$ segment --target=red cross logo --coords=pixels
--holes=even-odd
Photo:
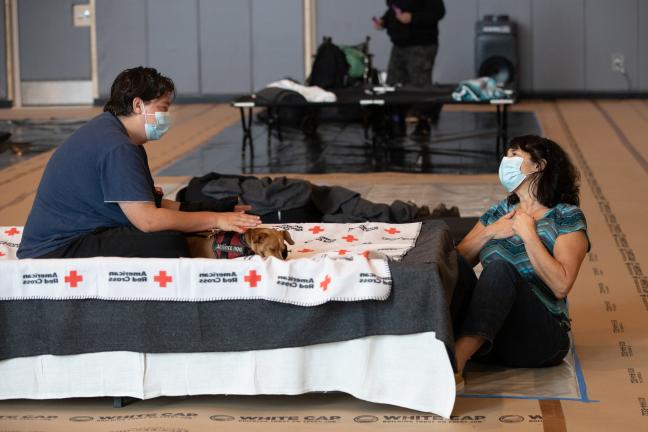
[[[251,288],[256,288],[257,286],[257,282],[258,282],[262,279],[260,275],[257,274],[255,270],[251,270],[248,275],[244,276],[244,281],[249,283]]]
[[[297,252],[304,253],[314,252],[314,250],[307,248],[305,248],[300,250]]]
[[[342,249],[338,251],[338,254],[340,255],[344,255],[349,251]]]
[[[359,255],[363,256],[367,259],[368,259],[369,251],[367,251],[369,250],[365,251],[359,254]]]
[[[319,226],[315,226],[309,229],[313,234],[319,234],[317,233],[321,232],[325,230]]]
[[[394,235],[392,234],[400,233],[400,231],[398,229],[391,227],[389,229],[385,229],[385,231],[389,234]]]
[[[322,282],[320,282],[320,289],[321,287],[323,291],[326,291],[328,288],[329,283],[330,285],[331,279],[329,275],[328,276],[327,274]]]
[[[158,283],[161,288],[166,288],[168,283],[172,282],[173,280],[172,276],[167,275],[165,270],[163,270],[159,272],[157,276],[154,276],[154,281]]]
[[[72,270],[68,275],[64,277],[64,282],[69,283],[71,288],[76,288],[79,282],[83,281],[83,276],[78,274],[76,270]]]
[[[9,235],[7,236],[12,236],[21,232],[14,227],[13,227],[8,230],[5,231],[5,234]]]
[[[355,237],[354,236],[350,234],[341,238],[344,239],[348,242],[351,242],[356,241],[359,239]]]

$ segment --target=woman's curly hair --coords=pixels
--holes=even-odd
[[[555,142],[549,139],[534,135],[524,135],[513,138],[506,149],[519,149],[529,154],[533,162],[538,164],[544,159],[546,163],[541,171],[528,175],[531,179],[531,191],[535,191],[535,197],[540,203],[549,208],[555,207],[559,202],[579,206],[580,174],[565,151]],[[508,196],[509,205],[519,203],[519,197],[513,193]]]

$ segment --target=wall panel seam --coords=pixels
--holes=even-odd
[[[202,27],[201,28],[200,10],[201,0],[195,0],[196,4],[196,34],[197,42],[196,46],[197,66],[197,75],[198,85],[197,89],[198,95],[203,95],[202,66],[202,39],[201,35]]]
[[[253,0],[248,0],[249,25],[249,31],[250,59],[249,80],[249,84],[250,92],[255,92],[254,85],[254,43],[253,34],[254,36],[253,29],[253,14],[252,10],[253,4]]]

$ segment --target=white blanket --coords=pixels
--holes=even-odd
[[[336,95],[317,86],[305,86],[290,80],[284,79],[269,84],[265,87],[276,87],[294,91],[300,93],[309,102],[336,102]]]
[[[287,261],[255,256],[230,260],[192,259],[154,259],[102,257],[82,259],[15,259],[23,227],[0,227],[0,300],[32,299],[66,300],[71,299],[193,301],[256,299],[270,300],[304,306],[314,306],[330,301],[385,300],[390,295],[391,277],[386,256],[397,258],[405,254],[414,244],[421,224],[394,225],[377,223],[358,224],[296,224],[275,226],[290,231],[296,244],[291,247]]]
[[[59,356],[47,355],[23,357],[0,361],[0,400],[21,398],[44,399],[79,397],[124,396],[146,399],[162,396],[173,396],[219,394],[242,395],[265,394],[299,394],[311,392],[343,391],[364,400],[395,405],[449,417],[452,411],[455,398],[455,385],[450,361],[444,344],[436,338],[434,332],[403,335],[372,336],[346,341],[300,347],[237,352],[223,352],[154,354],[118,351]]]

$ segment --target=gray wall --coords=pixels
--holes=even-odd
[[[648,91],[648,27],[642,24],[648,22],[648,2],[643,0],[445,0],[447,14],[440,24],[440,49],[435,63],[434,82],[451,83],[474,77],[474,22],[486,14],[507,14],[518,23],[521,88],[528,91],[628,91],[626,79],[620,74],[611,71],[611,53],[624,53],[626,71],[632,84],[631,90]],[[384,34],[371,29],[370,16],[380,16],[385,10],[385,0],[317,0],[317,29],[318,43],[324,35],[332,35],[338,43],[361,41],[367,33],[373,37],[371,47],[378,67],[385,68],[390,45]]]
[[[298,80],[304,80],[303,53],[303,1],[297,0],[97,0],[98,67],[100,96],[105,97],[115,76],[125,68],[141,65],[155,67],[175,81],[179,96],[203,96],[249,92],[284,76],[290,76]]]
[[[536,36],[532,41],[533,63],[534,68],[532,88],[540,90],[560,90],[585,91],[585,41],[584,0],[545,0],[533,2],[532,14],[533,18],[532,25]],[[555,12],[560,9],[560,13]]]
[[[7,85],[6,60],[5,40],[0,41],[0,99],[7,99],[8,95]],[[4,7],[0,1],[0,30],[6,39],[5,28],[5,14]]]
[[[639,28],[639,69],[640,73],[639,82],[639,87],[642,89],[648,89],[648,26],[644,25],[648,22],[648,2],[644,1],[639,1],[639,12],[637,15],[638,22],[640,23]],[[642,26],[641,23],[644,23]]]
[[[585,20],[586,24],[585,39],[586,56],[585,69],[585,88],[590,89],[606,89],[623,90],[627,88],[627,83],[622,75],[612,72],[610,66],[610,59],[611,53],[623,53],[625,57],[625,69],[634,86],[637,86],[639,76],[638,65],[639,50],[638,43],[638,25],[637,21],[638,9],[638,0],[588,0],[585,9]],[[643,49],[648,49],[645,45]],[[647,69],[644,73],[648,73]]]
[[[391,44],[386,33],[374,30],[372,26],[371,17],[381,17],[385,11],[385,2],[381,0],[316,0],[316,45],[320,44],[324,36],[329,36],[333,38],[333,43],[341,45],[353,45],[363,42],[366,36],[370,36],[370,50],[374,55],[374,66],[381,70],[386,70],[388,61]]]
[[[18,17],[20,53],[20,71],[22,81],[79,80],[91,80],[90,39],[89,27],[72,27],[72,5],[79,0],[18,0]]]
[[[114,78],[120,70],[138,65],[148,65],[158,68],[176,81],[180,96],[205,96],[248,92],[287,75],[299,80],[304,79],[303,56],[303,1],[296,0],[97,0],[98,70],[100,94],[105,97]],[[447,15],[440,25],[440,49],[435,66],[434,81],[444,83],[451,83],[474,76],[474,22],[485,13],[508,13],[519,23],[522,89],[534,91],[627,91],[627,80],[621,75],[610,70],[611,53],[623,53],[632,90],[648,91],[648,26],[641,24],[648,22],[648,0],[446,0]],[[46,45],[37,42],[53,23],[63,21],[48,18],[59,15],[66,20],[71,16],[71,4],[82,0],[18,0],[19,8],[30,11],[29,18],[42,33],[20,32],[21,66],[23,80],[88,79],[90,75],[88,28],[67,28],[65,40]],[[385,33],[372,30],[370,18],[384,13],[385,0],[316,0],[317,43],[327,34],[340,44],[356,44],[370,34],[376,67],[385,70],[391,45]],[[0,43],[0,99],[6,98],[7,90],[4,44]],[[4,31],[4,8],[0,7],[0,25]]]

